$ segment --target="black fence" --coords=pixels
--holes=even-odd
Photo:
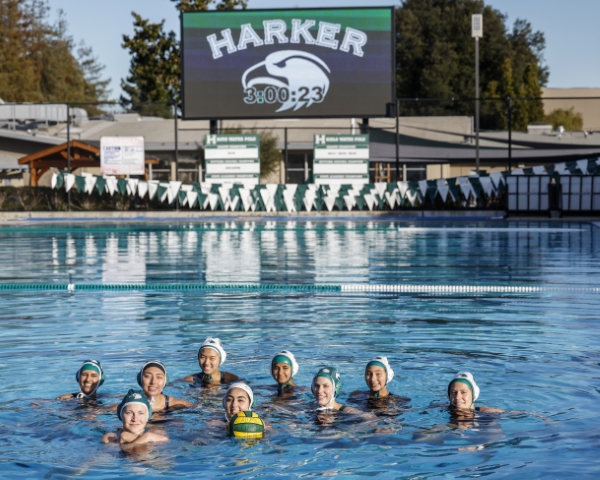
[[[557,179],[546,175],[532,175],[528,176],[518,175],[511,175],[506,177],[506,210],[510,213],[542,213],[555,211],[565,213],[596,214],[600,212],[600,175],[572,175],[562,176]]]

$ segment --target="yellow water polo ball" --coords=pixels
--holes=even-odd
[[[265,430],[265,426],[263,421],[257,413],[250,411],[242,411],[233,416],[229,422],[228,427],[228,431],[229,435],[238,438],[252,439],[253,438],[262,438]]]

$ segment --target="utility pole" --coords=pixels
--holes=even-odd
[[[399,156],[399,105],[400,103],[398,99],[396,99],[396,121],[395,125],[396,135],[396,157],[395,162],[396,178],[396,182],[400,181],[399,178],[399,169],[400,165]]]
[[[479,38],[481,38],[483,34],[483,20],[481,14],[474,14],[472,17],[472,37],[475,38],[475,116],[476,150],[476,173],[479,174],[480,167],[479,144],[479,118],[480,110],[479,87]]]
[[[174,121],[174,143],[175,177],[173,180],[177,181],[179,178],[179,174],[178,141],[178,110],[176,101],[173,105]]]
[[[71,155],[70,134],[70,126],[71,120],[70,105],[71,104],[67,103],[67,168],[69,175],[71,172]],[[70,189],[67,193],[67,209],[70,213],[71,209],[71,193]]]

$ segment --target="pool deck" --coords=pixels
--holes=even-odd
[[[544,215],[535,216],[513,215],[508,216],[506,211],[500,210],[496,211],[484,210],[453,211],[447,210],[385,211],[367,212],[363,211],[303,212],[296,213],[276,212],[228,212],[218,211],[208,212],[179,210],[181,211],[98,211],[52,212],[10,211],[0,212],[0,224],[27,224],[51,222],[92,222],[137,221],[141,222],[172,221],[231,221],[240,220],[273,221],[307,220],[362,221],[376,220],[389,221],[480,221],[500,220],[521,221],[560,221],[591,222],[600,228],[600,214],[595,216],[571,216],[554,219]]]

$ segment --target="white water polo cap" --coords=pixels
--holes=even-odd
[[[480,394],[480,389],[476,383],[473,376],[470,372],[458,372],[448,386],[448,398],[450,398],[450,389],[453,383],[458,382],[463,383],[470,387],[472,392],[473,400],[474,403],[477,400]]]
[[[235,382],[230,384],[224,397],[222,402],[224,410],[227,411],[227,397],[232,389],[236,388],[241,389],[245,391],[249,398],[249,406],[248,410],[252,410],[253,403],[254,399],[254,395],[252,390],[250,386],[243,382]],[[229,421],[228,417],[226,412],[226,417]]]
[[[286,350],[282,350],[275,355],[272,361],[272,367],[279,363],[285,363],[291,366],[292,372],[292,378],[297,374],[299,370],[299,366],[294,356],[291,352]]]
[[[367,368],[371,366],[378,366],[383,368],[386,372],[386,385],[393,380],[394,376],[394,372],[385,356],[376,356],[369,361],[366,367]]]
[[[198,359],[200,359],[201,351],[205,348],[209,348],[214,349],[218,353],[220,357],[220,361],[219,366],[225,363],[227,355],[221,344],[220,339],[216,338],[208,337],[202,344],[198,352]]]

